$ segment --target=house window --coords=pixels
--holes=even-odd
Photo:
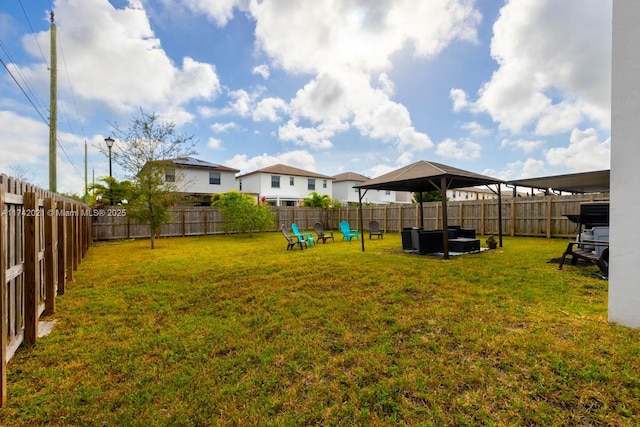
[[[276,176],[272,175],[271,178],[271,187],[274,188],[280,188],[280,176]]]
[[[239,180],[239,190],[242,191],[242,180]]]
[[[165,182],[175,182],[175,170],[167,170],[165,173]]]
[[[390,194],[391,196],[391,190],[385,190],[385,195],[389,196]]]
[[[326,189],[327,187],[327,180],[323,180],[323,188]]]
[[[294,177],[290,177],[289,182],[290,182],[290,186],[294,186]]]
[[[308,190],[312,191],[315,190],[315,179],[308,179]]]
[[[209,183],[212,185],[220,185],[221,183],[221,177],[219,172],[210,172],[209,175]]]

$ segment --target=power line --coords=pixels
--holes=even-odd
[[[73,86],[70,79],[70,75],[68,69],[64,52],[61,39],[58,36],[58,42],[66,75],[69,88],[75,111],[75,115],[80,127],[81,133],[85,140],[87,139],[80,117],[77,104],[75,95],[75,91],[73,90]],[[70,128],[73,130],[71,124],[69,123]]]
[[[0,47],[7,57],[10,62],[14,64],[14,71],[20,78],[22,82],[22,86],[7,64],[0,58],[4,67],[17,85],[41,117],[45,116],[43,115],[40,110],[46,110],[46,108],[29,83],[16,64],[16,61],[12,57],[2,40],[0,40]],[[48,125],[48,120],[44,120]],[[26,88],[26,91],[23,87],[23,84]]]
[[[43,121],[48,127],[49,123],[47,119],[41,112],[27,93],[17,80],[2,58],[0,58],[0,61],[18,87],[19,87],[22,92],[34,108]]]
[[[43,59],[44,63],[48,62],[47,61],[43,51],[35,34],[35,32],[31,23],[24,7],[22,3],[22,0],[19,0],[20,5],[22,9],[24,15],[31,30],[31,33],[37,45]]]
[[[46,108],[33,89],[26,78],[22,73],[17,65],[14,65],[14,71],[12,71],[5,61],[0,56],[0,62],[32,106],[38,115],[47,126],[51,126],[50,121],[43,112]],[[66,148],[58,136],[56,134],[56,145],[59,146],[67,160],[78,175],[78,176],[83,177],[75,164]],[[32,25],[29,19],[21,0],[19,0],[20,5],[27,21],[33,37],[37,45],[45,64],[47,60],[39,43]],[[85,140],[87,139],[80,121],[75,97],[64,58],[63,52],[63,60],[72,97],[76,111],[76,116],[81,127]],[[11,63],[16,64],[4,43],[0,39],[0,47]],[[73,134],[73,129],[67,115],[65,115],[69,127]],[[51,0],[48,0],[52,10],[53,9]],[[62,50],[61,42],[58,41],[58,44]],[[16,73],[22,82],[16,77]]]

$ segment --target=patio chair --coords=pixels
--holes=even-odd
[[[299,246],[301,250],[307,247],[307,242],[303,239],[301,240],[295,236],[293,237],[289,234],[287,229],[284,224],[282,224],[281,229],[282,232],[288,243],[287,250],[294,248],[297,244]]]
[[[334,238],[333,233],[332,231],[325,231],[323,226],[322,224],[318,222],[319,223],[315,223],[314,228],[317,235],[317,239],[318,241],[322,240],[323,244],[326,243],[326,240],[330,239],[334,242],[335,242]]]
[[[351,239],[355,237],[356,240],[360,239],[359,238],[359,231],[357,230],[351,230],[350,227],[349,223],[346,221],[342,221],[339,225],[340,230],[343,236],[343,240],[351,241]]]
[[[379,239],[383,239],[383,232],[380,228],[379,222],[375,221],[370,221],[369,226],[369,233],[370,241],[373,235],[378,236]]]
[[[567,256],[571,256],[571,264],[576,266],[578,259],[581,259],[589,262],[595,265],[600,269],[603,278],[607,278],[609,270],[609,242],[595,241],[583,241],[581,242],[576,241],[572,242],[569,242],[567,248],[563,254],[559,267],[561,271]]]
[[[291,226],[292,233],[300,240],[304,240],[306,241],[308,246],[311,247],[314,245],[314,239],[313,234],[309,232],[301,233],[295,223],[294,222]]]

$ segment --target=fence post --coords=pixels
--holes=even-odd
[[[24,220],[25,239],[24,257],[24,345],[32,345],[36,343],[38,328],[38,299],[39,279],[40,277],[38,265],[39,240],[40,234],[39,225],[40,223],[38,215],[39,210],[37,194],[33,192],[26,192],[23,196],[25,213]]]
[[[480,223],[480,235],[485,235],[485,201],[484,198],[481,202],[481,206]]]
[[[510,216],[510,236],[515,236],[515,208],[515,198],[512,198],[510,204],[510,211],[511,209]]]
[[[6,264],[7,232],[5,225],[4,215],[7,215],[4,200],[4,189],[0,182],[0,211],[3,216],[0,219],[0,329],[0,408],[6,403],[7,391],[7,347],[8,343],[7,330],[8,327],[7,322],[8,318],[7,301]]]
[[[65,267],[66,273],[66,279],[67,283],[73,281],[73,271],[74,243],[74,224],[72,214],[73,206],[68,201],[65,205],[65,210],[67,214],[66,218],[66,263]]]
[[[79,236],[80,232],[79,227],[80,229],[80,213],[79,206],[74,204],[72,206],[74,214],[73,215],[73,219],[74,225],[73,229],[74,233],[73,236],[74,242],[74,246],[73,267],[74,271],[77,271],[80,260],[81,251],[80,246],[80,238]]]
[[[547,203],[546,204],[546,238],[551,238],[551,234],[552,214],[552,203],[551,196],[547,196],[546,199]]]
[[[59,295],[63,295],[65,290],[65,274],[66,258],[67,254],[66,249],[66,243],[67,235],[65,201],[58,201],[56,204],[56,208],[58,213],[57,220],[57,240],[58,244],[57,249],[57,259],[58,291]]]
[[[52,315],[55,311],[57,280],[57,226],[57,221],[55,209],[55,201],[51,198],[46,198],[44,202],[44,221],[45,253],[44,263],[45,273],[45,315]]]
[[[186,209],[183,208],[181,211],[182,215],[182,229],[181,236],[184,237],[186,236]]]

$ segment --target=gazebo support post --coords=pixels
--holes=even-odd
[[[498,205],[498,218],[499,224],[498,222],[499,241],[499,245],[502,249],[503,245],[503,239],[502,218],[502,210],[501,189],[501,185],[497,183]]]
[[[359,222],[360,222],[359,226],[360,232],[359,232],[361,244],[362,252],[366,251],[365,250],[364,235],[363,216],[362,203],[362,199],[366,193],[367,191],[366,189],[363,195],[361,188],[358,188],[359,204]]]
[[[447,181],[445,176],[442,176],[440,185],[442,204],[443,238],[443,245],[444,259],[449,260],[449,250],[448,227],[447,200],[446,194],[447,190]]]
[[[420,213],[419,218],[420,216],[420,224],[423,230],[425,229],[424,217],[423,202],[423,192],[421,191],[419,192],[418,193],[419,197]]]

